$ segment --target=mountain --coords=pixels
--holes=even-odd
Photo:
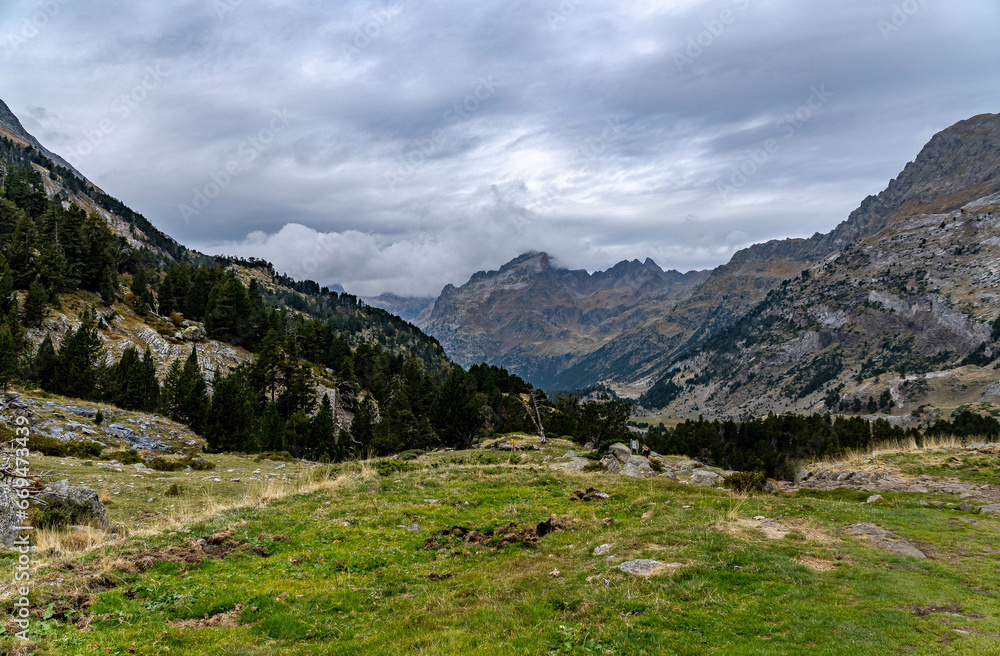
[[[358,297],[361,301],[370,306],[383,309],[411,323],[415,321],[420,314],[432,306],[435,300],[433,297],[404,297],[389,293],[385,293],[375,297]]]
[[[17,117],[0,98],[0,135],[4,136],[22,146],[29,146],[37,150],[57,164],[71,171],[82,180],[86,180],[83,175],[64,159],[46,148],[33,136],[25,130]]]
[[[539,257],[522,256],[497,272],[476,274],[465,286],[445,288],[432,313],[417,323],[436,337],[459,362],[485,361],[505,364],[538,384],[551,388],[570,389],[608,382],[628,391],[646,390],[693,348],[753,310],[771,291],[859,242],[880,243],[891,240],[896,218],[958,211],[969,203],[1000,191],[1000,119],[995,115],[982,115],[963,121],[935,135],[920,153],[880,195],[867,197],[847,219],[830,232],[806,238],[769,241],[738,251],[729,262],[708,273],[690,274],[672,294],[641,294],[622,304],[608,301],[586,287],[573,286],[548,273]],[[596,312],[602,318],[599,324],[581,332],[577,317]],[[507,289],[493,299],[491,287],[506,277],[522,287]],[[606,273],[649,265],[624,263]],[[550,307],[561,291],[569,292],[557,302],[558,312]],[[656,278],[653,287],[669,282]],[[903,266],[917,267],[915,260]]]
[[[740,320],[672,357],[666,374],[642,400],[649,406],[665,406],[678,415],[745,416],[783,410],[812,411],[827,408],[865,413],[890,412],[912,418],[940,408],[1000,401],[1000,374],[992,367],[1000,352],[1000,299],[994,290],[1000,279],[996,266],[1000,252],[1000,115],[985,115],[961,122],[936,136],[879,197],[869,198],[847,223],[821,239],[837,250],[775,289]]]
[[[207,256],[187,248],[157,229],[151,221],[100,189],[29,133],[5,103],[0,104],[0,306],[5,315],[9,306],[22,311],[23,327],[10,326],[14,334],[23,329],[34,349],[48,333],[56,349],[90,315],[100,327],[97,334],[107,365],[115,364],[129,346],[151,353],[157,373],[162,377],[173,361],[186,358],[197,345],[201,370],[207,379],[254,359],[249,347],[261,339],[229,330],[211,317],[215,310],[245,316],[236,323],[249,322],[247,303],[257,302],[281,314],[282,327],[303,344],[315,343],[309,356],[315,364],[325,364],[332,339],[342,340],[346,348],[380,349],[374,357],[414,355],[433,371],[448,361],[437,341],[382,309],[365,305],[336,285],[331,290],[311,281],[296,281],[275,271],[272,265],[262,260]],[[52,303],[43,303],[34,320],[27,317],[28,290],[32,282],[39,281]],[[252,297],[225,296],[223,288],[231,277]],[[3,279],[8,264],[12,272],[12,284]]]
[[[451,357],[464,366],[485,362],[502,366],[539,385],[545,385],[582,356],[593,352],[628,330],[641,326],[668,306],[689,295],[707,277],[707,272],[664,271],[651,260],[622,262],[608,270],[591,274],[583,270],[570,270],[556,266],[548,254],[535,252],[521,255],[495,271],[477,273],[462,287],[447,286],[435,303],[416,320],[417,325],[440,341]]]

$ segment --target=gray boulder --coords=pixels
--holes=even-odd
[[[608,450],[609,454],[613,455],[619,462],[624,463],[628,462],[628,459],[633,455],[630,448],[626,444],[617,443],[610,446]]]
[[[614,456],[610,454],[601,459],[600,463],[605,469],[605,473],[614,475],[621,473],[622,466],[618,459]]]
[[[699,469],[691,473],[690,484],[701,487],[715,487],[723,484],[723,477],[717,473],[706,469]]]
[[[990,505],[979,507],[979,513],[986,515],[995,515],[1000,514],[1000,504],[994,504]]]
[[[593,551],[593,556],[604,556],[609,553],[610,549],[612,548],[613,544],[603,544],[596,547]]]
[[[572,472],[583,472],[589,465],[593,464],[591,460],[579,457],[574,457],[564,462],[553,462],[549,464],[550,468],[563,471]]]
[[[642,478],[654,475],[654,472],[648,461],[643,456],[631,456],[625,463],[620,473],[624,476]]]
[[[106,510],[96,491],[88,488],[71,486],[67,480],[62,480],[54,483],[44,489],[40,496],[48,507],[62,507],[73,524],[88,524],[110,532],[113,528],[107,518]]]
[[[207,336],[204,329],[201,326],[193,325],[186,328],[183,332],[183,336],[186,341],[203,341]]]

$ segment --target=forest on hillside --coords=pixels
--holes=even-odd
[[[281,275],[266,261],[205,257],[184,249],[157,231],[150,245],[136,248],[109,228],[101,217],[67,201],[62,191],[49,199],[39,166],[48,165],[53,180],[78,193],[86,184],[31,149],[4,142],[0,186],[0,389],[18,383],[74,398],[107,402],[128,409],[162,413],[204,436],[212,452],[287,452],[296,457],[326,461],[438,448],[463,448],[496,434],[552,429],[588,440],[625,439],[627,406],[592,402],[556,408],[528,384],[501,368],[481,364],[466,371],[448,361],[437,341],[384,310],[366,307],[355,297]],[[184,361],[174,360],[161,381],[151,354],[127,347],[117,362],[107,362],[100,335],[106,309],[123,303],[141,317],[164,319],[180,328],[185,320],[202,322],[208,337],[247,349],[255,356],[252,362],[204,381],[196,347]],[[27,338],[27,328],[42,329],[46,315],[72,293],[89,293],[92,304],[77,326],[55,340],[48,333],[36,344]],[[152,225],[139,215],[106,198],[101,204],[144,231]],[[261,271],[272,285],[260,285],[253,276],[245,285],[236,269]],[[319,395],[318,376],[334,380],[334,387]]]

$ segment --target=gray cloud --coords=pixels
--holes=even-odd
[[[993,34],[1000,8],[993,0],[946,3],[936,0],[852,0],[797,3],[790,0],[564,1],[271,1],[191,0],[176,3],[12,0],[0,7],[0,95],[38,137],[98,183],[187,245],[203,250],[266,257],[282,270],[361,293],[435,294],[446,282],[461,283],[475,270],[496,267],[524,250],[548,250],[569,266],[598,270],[623,259],[652,257],[663,267],[681,269],[715,267],[748,242],[830,230],[869,194],[879,192],[934,132],[977,113],[1000,111],[1000,49]],[[815,87],[833,94],[822,103],[810,102]],[[271,124],[276,113],[287,112],[287,125]],[[779,147],[759,158],[770,139]],[[164,73],[151,84],[149,70]]]

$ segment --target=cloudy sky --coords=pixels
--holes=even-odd
[[[496,268],[524,250],[546,250],[571,268],[604,269],[620,260],[651,257],[666,269],[716,267],[749,242],[829,231],[869,194],[880,192],[935,132],[974,114],[1000,111],[1000,4],[994,0],[506,0],[353,1],[349,0],[4,0],[0,8],[0,96],[42,142],[179,241],[205,252],[265,257],[289,273],[364,294],[436,295],[445,283],[462,284],[475,270]]]

